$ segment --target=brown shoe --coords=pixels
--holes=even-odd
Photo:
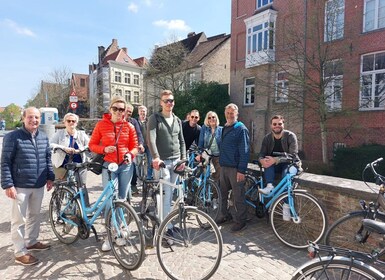
[[[247,224],[244,222],[236,222],[231,228],[231,232],[238,232],[243,230],[247,228]]]
[[[25,254],[25,255],[18,257],[15,258],[15,262],[20,264],[30,266],[28,265],[33,265],[38,263],[38,259],[30,254]]]
[[[28,245],[27,250],[32,251],[42,251],[50,249],[52,247],[48,244],[44,244],[40,242],[37,242],[37,243],[31,246],[29,246]]]

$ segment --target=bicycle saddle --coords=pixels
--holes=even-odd
[[[188,172],[188,168],[189,169],[186,163],[188,163],[188,160],[186,159],[184,160],[178,161],[174,167],[173,169],[174,173],[175,173],[179,175],[184,175],[185,172]],[[181,168],[182,163],[183,164],[185,164],[184,168]]]

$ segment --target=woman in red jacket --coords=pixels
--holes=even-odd
[[[117,171],[112,174],[112,178],[118,180],[118,195],[120,199],[126,199],[129,191],[130,182],[131,182],[133,169],[130,168],[133,160],[138,151],[137,148],[138,144],[137,135],[134,127],[131,123],[127,122],[124,118],[127,103],[122,97],[117,97],[113,99],[112,98],[109,109],[110,113],[104,114],[103,119],[96,124],[89,142],[89,147],[91,151],[100,154],[104,154],[105,166],[112,162],[119,164],[124,162]],[[107,170],[103,168],[102,177],[103,186],[107,186],[108,182],[108,177]],[[102,251],[109,251],[111,247],[107,239],[102,246]],[[106,208],[106,213],[109,211]]]

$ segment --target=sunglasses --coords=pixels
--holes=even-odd
[[[111,107],[112,111],[115,112],[119,111],[121,113],[125,111],[125,108]]]
[[[284,124],[282,123],[272,123],[273,126],[282,126]]]
[[[198,119],[200,117],[196,116],[189,116],[192,118]]]
[[[171,105],[174,101],[174,99],[166,99],[164,100],[161,101],[165,103],[170,103]]]
[[[67,123],[76,123],[76,120],[66,120]]]
[[[214,116],[210,116],[208,117],[209,121],[211,119],[216,119],[216,117]]]

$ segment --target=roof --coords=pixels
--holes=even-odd
[[[104,66],[108,65],[108,62],[112,60],[117,62],[124,63],[134,66],[138,67],[139,65],[132,59],[127,54],[123,49],[119,49],[119,50],[105,57],[104,57],[102,65]]]
[[[161,47],[157,47],[159,48],[155,49],[155,52],[162,49],[163,48],[167,47],[167,48],[171,47],[176,44],[182,44],[187,51],[187,53],[189,53],[193,51],[196,46],[203,42],[207,40],[206,35],[203,33],[205,32],[202,32],[197,34],[193,33],[189,33],[187,38]]]

